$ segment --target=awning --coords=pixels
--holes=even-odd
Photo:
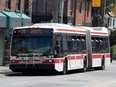
[[[31,18],[26,15],[27,14],[22,14],[22,26],[30,26],[31,24]],[[16,14],[19,15],[21,18],[21,14],[19,13]]]
[[[6,17],[1,11],[0,14],[0,27],[6,27]]]
[[[17,15],[17,14],[13,12],[9,12],[1,11],[1,13],[2,13],[7,17],[6,22],[7,20],[6,27],[10,28],[19,27],[22,25],[22,21],[21,17]]]

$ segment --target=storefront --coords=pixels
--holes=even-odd
[[[10,46],[12,33],[12,29],[15,27],[28,26],[32,25],[31,24],[31,18],[30,18],[24,14],[16,13],[12,12],[8,12],[2,11],[0,13],[0,23],[1,21],[0,26],[0,65],[8,64],[10,59]]]

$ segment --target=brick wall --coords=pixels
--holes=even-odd
[[[5,0],[0,0],[0,11],[4,11],[5,7]]]
[[[10,0],[10,10],[13,12],[15,12],[16,8],[16,0]],[[5,11],[5,0],[0,0],[0,11]],[[20,11],[21,9],[23,13],[24,11],[24,6],[25,2],[24,4],[25,0],[20,0]]]
[[[89,14],[87,18],[87,15],[88,3],[84,2],[87,0],[79,0],[76,2],[76,14],[74,20],[75,18],[75,26],[80,25],[78,24],[82,25],[83,22],[88,23],[92,22],[91,21],[91,2],[89,5]],[[81,13],[78,12],[79,2],[78,1],[81,1],[82,2],[82,6]]]
[[[87,23],[91,23],[91,1],[89,4],[89,13],[87,18],[88,3],[89,2],[85,2],[88,0],[73,0],[73,4],[72,13],[72,17],[74,17],[75,25],[76,26],[80,24],[81,26],[83,22]],[[70,4],[70,0],[67,0],[67,10],[66,8],[67,12],[66,16],[69,17]],[[79,1],[83,3],[82,4],[81,13],[78,12],[79,2]]]

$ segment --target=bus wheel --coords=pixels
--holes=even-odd
[[[101,64],[101,70],[104,70],[105,68],[105,60],[103,56]]]
[[[65,60],[63,63],[63,70],[62,74],[64,75],[67,74],[67,66]]]
[[[86,72],[87,68],[87,62],[85,57],[83,65],[83,72]]]

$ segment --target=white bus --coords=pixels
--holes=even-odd
[[[53,71],[61,72],[64,74],[66,74],[68,70],[83,69],[83,71],[86,71],[87,68],[93,68],[98,67],[102,70],[106,68],[104,67],[110,63],[110,59],[109,42],[109,37],[107,29],[104,27],[81,27],[83,26],[77,27],[64,24],[52,23],[37,23],[32,26],[22,27],[18,27],[13,29],[12,38],[11,48],[10,65],[10,69],[14,72],[21,72],[24,74],[25,74],[31,71],[42,71],[40,70],[50,71],[55,70]]]

